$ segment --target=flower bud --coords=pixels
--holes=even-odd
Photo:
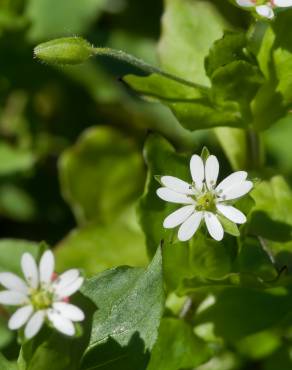
[[[80,37],[63,37],[65,38],[60,38],[43,43],[42,43],[35,47],[34,52],[34,56],[40,60],[46,63],[51,64],[70,65],[79,64],[84,62],[93,55],[93,48],[87,41]]]

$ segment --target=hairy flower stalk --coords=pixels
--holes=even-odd
[[[275,15],[273,9],[277,7],[283,8],[290,7],[292,6],[292,0],[271,0],[267,1],[259,0],[236,0],[236,2],[239,6],[250,9],[254,9],[259,16],[270,19],[273,19]]]
[[[74,323],[84,320],[84,313],[76,306],[69,303],[69,297],[77,291],[83,283],[84,279],[80,275],[79,271],[75,269],[69,270],[58,276],[54,273],[55,263],[53,253],[48,250],[42,256],[38,267],[31,254],[24,253],[21,260],[21,266],[25,280],[10,272],[4,272],[0,273],[0,284],[8,290],[0,291],[0,304],[16,306],[21,306],[11,317],[8,323],[8,327],[12,330],[17,330],[25,325],[24,334],[27,339],[34,337],[40,330],[46,321],[52,326],[60,332],[71,337],[75,334],[75,328]]]
[[[246,218],[243,213],[231,205],[232,202],[248,193],[253,188],[253,183],[247,179],[247,174],[244,170],[236,172],[227,177],[216,186],[217,180],[219,173],[219,163],[215,155],[210,155],[204,163],[201,157],[197,155],[193,155],[190,162],[190,170],[193,182],[191,184],[172,176],[161,176],[161,182],[163,186],[157,189],[157,195],[162,199],[168,202],[183,204],[185,205],[169,215],[165,220],[163,224],[164,228],[174,228],[180,225],[178,232],[178,239],[182,241],[186,241],[192,238],[203,219],[211,237],[218,241],[222,240],[224,235],[224,230],[218,216],[222,215],[234,223],[238,224],[242,224],[246,222]]]

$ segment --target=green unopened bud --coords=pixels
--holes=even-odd
[[[84,62],[94,54],[94,49],[87,41],[80,37],[65,37],[61,38],[42,43],[35,47],[34,52],[35,57],[44,62],[50,64],[70,65],[79,64]]]

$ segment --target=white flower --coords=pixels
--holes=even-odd
[[[254,8],[257,13],[262,17],[264,17],[270,19],[274,18],[274,13],[273,8],[274,6],[272,1],[267,1],[264,5],[263,3],[256,0],[236,0],[237,4],[242,7],[249,8]],[[259,4],[259,5],[256,4],[260,3]]]
[[[244,214],[230,204],[230,201],[237,199],[248,193],[253,188],[253,183],[247,180],[247,173],[243,171],[234,172],[222,181],[216,186],[219,170],[219,163],[217,159],[214,155],[210,155],[207,159],[205,164],[200,156],[193,155],[190,162],[190,170],[193,182],[190,184],[180,179],[170,176],[162,176],[160,180],[164,187],[157,189],[157,195],[162,199],[168,202],[183,204],[185,205],[172,213],[165,219],[163,224],[164,228],[174,228],[181,225],[178,231],[178,240],[185,241],[191,239],[204,219],[209,233],[215,240],[220,241],[224,235],[224,230],[217,216],[221,214],[234,223],[241,224],[246,223],[246,218]]]
[[[75,329],[74,322],[78,322],[84,320],[84,313],[76,306],[69,303],[69,297],[80,288],[84,280],[77,269],[71,269],[58,276],[54,272],[55,263],[53,253],[48,250],[42,256],[38,267],[31,254],[24,253],[21,260],[21,266],[25,280],[10,272],[4,272],[0,273],[0,284],[8,290],[0,291],[0,304],[16,306],[21,306],[11,317],[7,326],[12,330],[18,330],[25,325],[24,334],[27,339],[34,337],[40,330],[46,320],[52,324],[58,331],[66,335],[71,336],[75,335]]]
[[[262,17],[264,17],[270,19],[274,18],[274,13],[273,8],[277,7],[281,7],[283,8],[292,6],[292,0],[271,0],[263,2],[264,1],[258,0],[236,0],[236,2],[239,6],[247,8],[254,8],[257,13]]]

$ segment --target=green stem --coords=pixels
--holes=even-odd
[[[209,89],[208,87],[192,82],[166,72],[157,67],[151,65],[136,57],[126,53],[122,51],[109,48],[93,48],[94,55],[101,56],[106,56],[129,64],[149,74],[155,73],[182,84],[190,87],[202,90],[208,91]]]
[[[247,131],[246,135],[247,139],[247,163],[251,169],[257,169],[261,166],[262,162],[262,155],[260,139],[259,135],[253,128],[249,128]]]

